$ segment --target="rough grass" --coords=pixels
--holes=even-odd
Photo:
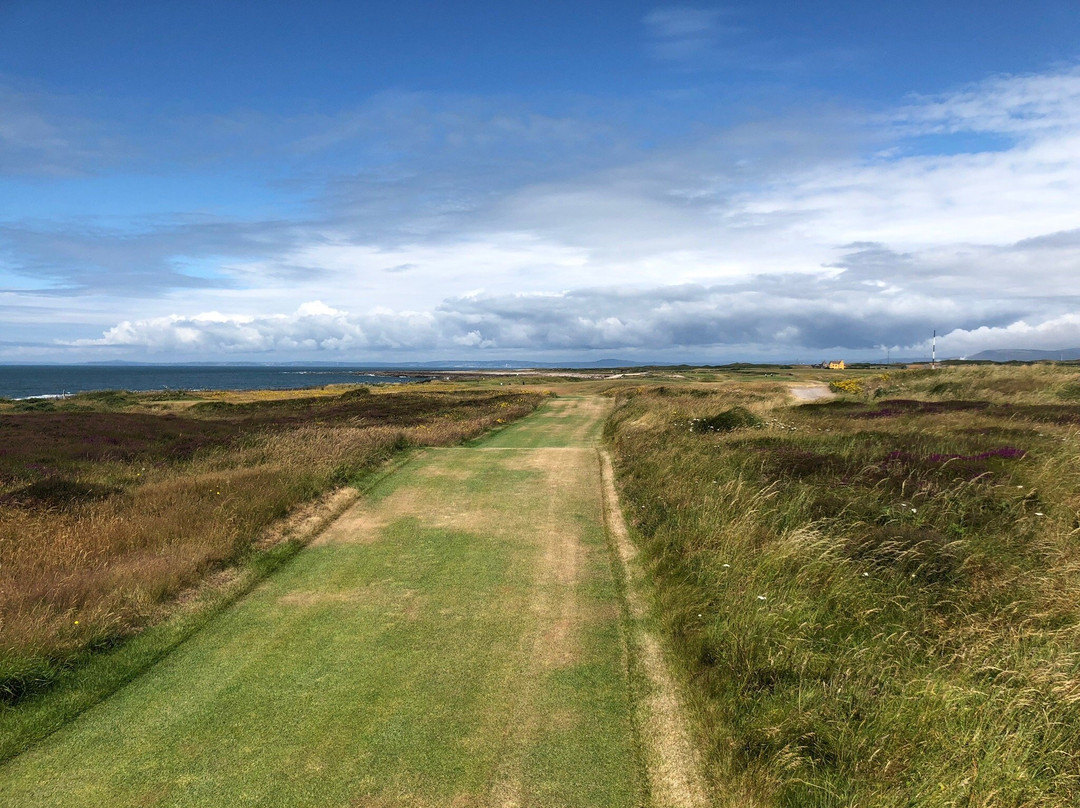
[[[792,407],[757,390],[702,396],[644,389],[622,395],[608,426],[628,510],[654,574],[659,609],[681,657],[718,789],[745,790],[767,805],[1067,806],[1080,803],[1080,559],[1076,543],[1080,482],[1076,425],[1080,410],[1070,397],[1080,378],[1072,369],[977,367],[891,373],[848,399]],[[762,426],[701,434],[693,425],[738,404],[760,417]]]
[[[541,397],[522,393],[427,392],[408,388],[374,394],[363,389],[342,394],[260,400],[244,404],[194,403],[181,415],[150,411],[156,396],[110,392],[83,395],[35,409],[12,404],[0,416],[0,700],[11,704],[50,685],[66,668],[93,650],[105,650],[162,615],[172,598],[213,570],[237,562],[251,552],[252,543],[271,524],[328,489],[352,482],[400,449],[416,445],[454,445],[533,410]]]

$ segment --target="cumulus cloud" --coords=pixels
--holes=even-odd
[[[982,326],[972,329],[955,329],[942,336],[940,346],[954,355],[965,356],[985,350],[1002,349],[1052,350],[1074,349],[1080,346],[1080,311],[1075,311],[1038,322],[1030,323],[1022,319],[1004,326]]]
[[[604,351],[663,357],[675,349],[700,355],[727,356],[740,349],[788,357],[838,347],[875,354],[885,347],[913,347],[926,342],[928,316],[959,323],[974,331],[984,322],[1005,328],[1014,315],[1001,305],[968,310],[957,301],[913,293],[898,299],[888,287],[853,283],[841,275],[828,279],[799,276],[755,278],[709,286],[689,284],[648,288],[594,287],[556,293],[493,295],[479,293],[446,300],[428,312],[380,309],[357,314],[316,301],[305,303],[292,313],[255,316],[211,312],[188,317],[177,315],[124,322],[107,330],[100,338],[71,341],[71,347],[120,349],[172,353],[320,355],[356,360],[380,354],[452,355],[456,349],[468,348],[513,354],[530,351],[538,355]]]
[[[189,316],[175,315],[123,322],[107,330],[100,338],[73,340],[67,344],[77,348],[135,348],[152,353],[195,355],[206,353],[256,355],[270,353],[290,354],[320,352],[340,353],[356,350],[377,350],[401,348],[423,349],[435,345],[431,314],[374,312],[358,318],[318,301],[303,303],[294,313],[256,316],[209,312]]]

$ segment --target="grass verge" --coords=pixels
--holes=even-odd
[[[1070,368],[958,368],[893,374],[836,401],[795,406],[771,388],[735,387],[719,392],[644,388],[622,394],[606,430],[617,458],[626,511],[639,536],[655,585],[659,613],[679,655],[717,790],[722,794],[743,791],[764,804],[787,806],[942,806],[965,805],[1062,806],[1080,804],[1080,556],[1075,540],[1080,509],[1080,472],[1076,446],[1080,409],[1069,398],[1078,378]],[[740,406],[761,420],[720,432],[694,426]]]

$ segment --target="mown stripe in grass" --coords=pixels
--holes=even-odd
[[[151,668],[296,555],[312,536],[302,536],[262,549],[255,549],[236,567],[223,584],[200,587],[192,600],[179,609],[169,618],[105,650],[90,650],[59,672],[48,690],[12,705],[0,704],[0,764],[47,737],[83,712],[109,696]],[[357,478],[354,485],[361,491],[372,490],[413,456],[414,452],[402,452],[397,457]]]

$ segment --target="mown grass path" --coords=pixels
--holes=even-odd
[[[296,558],[156,667],[31,750],[0,768],[0,806],[375,806],[634,806],[648,801],[635,730],[623,633],[624,612],[605,537],[597,442],[604,406],[598,399],[562,399],[472,447],[427,450],[383,482]]]

